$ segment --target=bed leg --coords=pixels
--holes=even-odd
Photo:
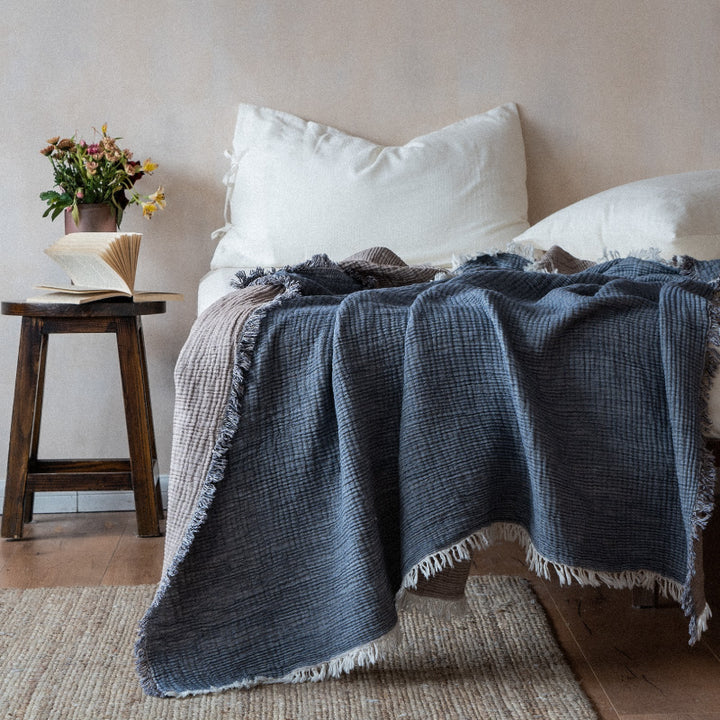
[[[632,589],[632,604],[633,608],[645,609],[650,608],[657,608],[658,604],[659,592],[657,583],[656,582],[652,588],[636,587]]]

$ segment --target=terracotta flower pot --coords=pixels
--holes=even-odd
[[[72,216],[71,207],[64,210],[65,234],[77,232],[115,232],[117,229],[117,221],[111,205],[106,203],[100,203],[96,204],[78,204],[79,216],[79,222],[76,224]]]

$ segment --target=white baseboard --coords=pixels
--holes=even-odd
[[[106,512],[113,511],[135,511],[134,499],[132,491],[84,491],[82,492],[44,492],[36,494],[34,504],[34,513]],[[159,475],[164,508],[167,508],[167,497],[168,475]],[[0,497],[4,497],[5,481],[3,478],[0,482]]]

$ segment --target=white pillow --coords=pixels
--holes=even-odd
[[[213,235],[220,239],[210,267],[261,265],[279,266],[301,262],[316,253],[326,253],[335,261],[372,246],[387,246],[409,264],[450,264],[454,255],[466,255],[493,248],[501,248],[528,227],[525,153],[517,106],[509,104],[459,122],[396,147],[386,147],[283,112],[242,104],[239,108],[233,145],[232,164],[227,177],[226,225]]]
[[[668,260],[674,255],[690,255],[699,259],[720,258],[720,169],[668,175],[634,182],[610,189],[577,202],[543,219],[517,238],[518,241],[531,241],[541,247],[547,248],[558,245],[575,256],[590,259],[598,259],[611,253],[630,255],[643,250],[656,249]]]

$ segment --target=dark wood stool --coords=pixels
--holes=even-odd
[[[43,491],[132,490],[134,494],[138,533],[142,538],[161,535],[159,521],[162,517],[162,505],[157,474],[157,459],[141,315],[165,313],[165,302],[137,302],[121,299],[87,303],[82,305],[5,302],[1,305],[2,314],[22,317],[1,532],[3,538],[18,539],[22,537],[24,523],[32,520],[34,493]],[[129,459],[64,459],[40,460],[37,456],[41,419],[48,336],[52,333],[116,333],[129,446]]]

